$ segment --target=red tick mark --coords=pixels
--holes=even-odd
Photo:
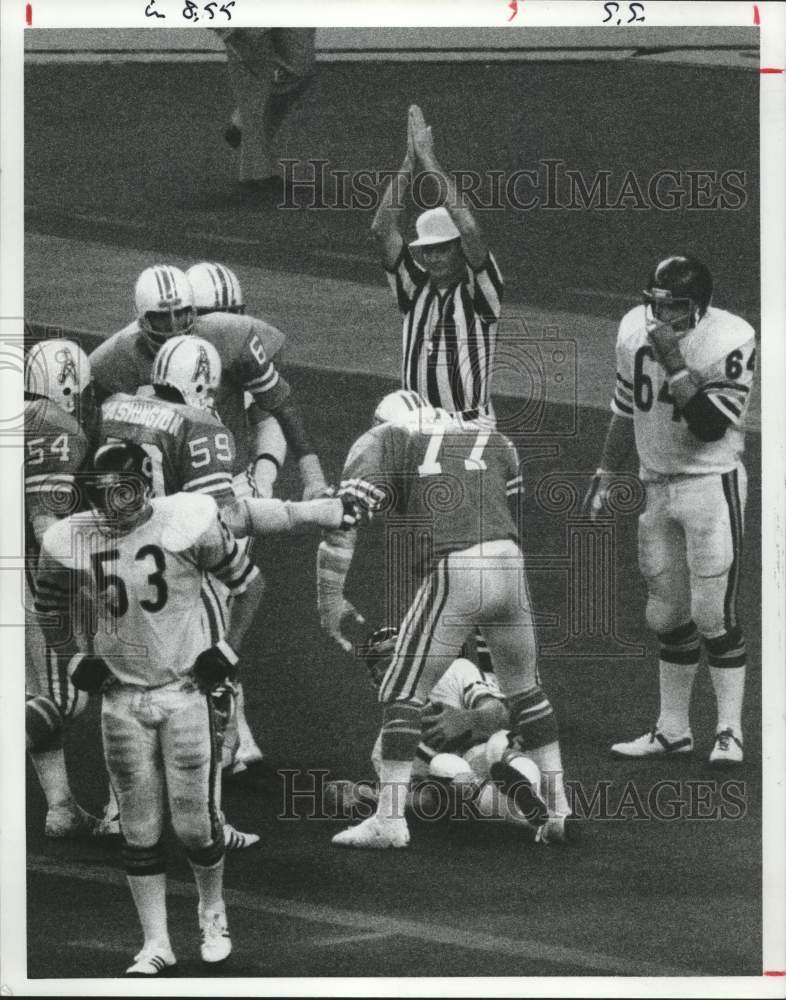
[[[762,74],[781,74],[785,71],[781,68],[763,67],[758,71]],[[777,973],[781,975],[786,975],[786,973]]]
[[[512,12],[510,17],[508,18],[508,22],[512,20],[516,16],[518,12],[518,0],[512,0],[508,5]]]
[[[764,976],[771,977],[786,977],[786,971],[780,970],[765,970],[763,973]]]
[[[26,26],[32,26],[32,4],[28,3],[26,5]]]
[[[758,7],[757,5],[754,5],[753,12],[754,10],[754,25],[759,26],[760,24],[760,19]]]

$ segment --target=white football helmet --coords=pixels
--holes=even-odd
[[[198,315],[214,312],[224,312],[242,314],[246,310],[241,286],[234,272],[222,264],[203,262],[189,268],[186,273],[193,290],[195,307]]]
[[[190,283],[184,272],[178,268],[168,265],[154,265],[141,273],[136,283],[134,295],[135,312],[140,327],[157,350],[169,337],[192,333],[196,316],[193,293]]]
[[[159,351],[155,359],[151,379],[153,386],[174,388],[179,392],[186,404],[201,409],[213,410],[215,396],[221,377],[221,359],[215,347],[207,341],[195,336],[181,335],[169,339]]]
[[[80,397],[90,384],[91,376],[90,364],[87,356],[76,342],[64,339],[42,340],[31,348],[26,357],[24,372],[24,391],[47,398],[69,413],[74,414]]]
[[[428,423],[434,422],[437,417],[437,412],[424,397],[411,390],[398,390],[385,396],[378,405],[374,413],[374,424],[391,423],[402,426],[417,426],[419,422]]]

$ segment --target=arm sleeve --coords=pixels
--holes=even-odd
[[[291,395],[287,395],[279,404],[273,407],[267,406],[268,411],[277,419],[285,439],[295,458],[299,459],[305,455],[315,453],[315,449],[307,433],[301,412]]]
[[[700,389],[696,394],[692,396],[682,410],[689,428],[695,437],[704,442],[710,442],[720,440],[726,432],[732,421],[725,409],[713,404],[710,398],[704,390]]]
[[[755,337],[751,336],[747,341],[728,353],[700,375],[701,391],[712,405],[725,417],[728,424],[739,425],[743,420],[747,411],[754,377],[756,362],[756,346]]]
[[[384,425],[368,432],[358,439],[352,447],[346,461],[340,484],[340,493],[348,495],[360,502],[369,513],[377,512],[388,509],[394,504],[395,484],[381,471],[386,468],[399,468],[392,462],[384,460],[384,446],[383,436],[391,425]]]
[[[473,304],[476,312],[484,323],[498,322],[500,316],[503,287],[503,279],[493,255],[489,252],[485,262],[481,267],[473,272],[474,276]]]
[[[634,413],[634,377],[632,356],[625,343],[620,330],[617,341],[616,350],[616,363],[617,363],[614,394],[611,403],[612,412],[620,416],[632,418]]]
[[[231,531],[217,514],[215,519],[200,540],[197,556],[197,563],[201,568],[217,577],[228,589],[232,596],[236,596],[244,592],[248,586],[259,574],[259,570],[250,560],[245,551],[241,550]]]
[[[290,387],[280,374],[271,360],[265,345],[270,339],[267,335],[268,325],[257,319],[249,318],[249,326],[230,368],[231,375],[242,388],[250,394],[262,409],[272,411],[290,394]]]
[[[408,246],[404,243],[394,268],[387,271],[388,282],[396,300],[399,310],[405,314],[410,310],[418,293],[428,280],[428,274],[414,259]]]

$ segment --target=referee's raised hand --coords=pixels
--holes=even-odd
[[[422,111],[416,104],[409,107],[409,130],[411,134],[414,151],[422,166],[428,170],[435,161],[435,157],[432,132],[431,127],[426,124]]]

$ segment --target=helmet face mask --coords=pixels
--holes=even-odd
[[[684,334],[695,327],[705,314],[711,300],[713,288],[712,277],[708,267],[696,258],[688,256],[672,256],[661,261],[652,272],[647,287],[642,293],[647,315],[647,324],[668,325],[674,332]]]
[[[698,312],[696,304],[688,297],[674,298],[669,291],[664,289],[654,288],[645,292],[643,297],[647,313],[648,325],[668,325],[677,333],[686,333],[695,326],[698,320]]]
[[[170,265],[156,265],[142,272],[135,285],[134,302],[138,324],[150,343],[157,350],[171,337],[192,333],[196,317],[193,293],[187,277],[183,271]]]

